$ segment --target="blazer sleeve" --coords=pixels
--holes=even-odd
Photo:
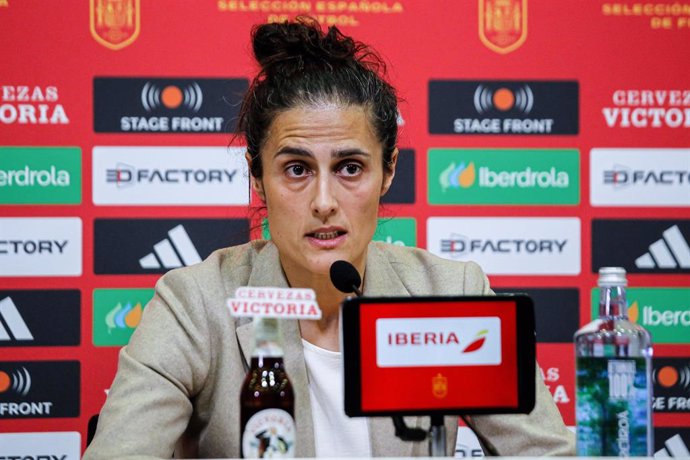
[[[84,460],[137,457],[172,458],[176,444],[188,427],[193,410],[191,400],[202,386],[209,369],[210,351],[208,340],[208,326],[199,289],[191,276],[173,272],[167,274],[157,283],[154,297],[146,307],[141,321],[127,346],[120,351],[118,370],[99,418],[96,435],[84,455]]]
[[[537,364],[536,369],[535,407],[530,414],[521,414],[467,416],[463,417],[468,426],[475,432],[488,455],[513,456],[575,456],[575,436],[565,425],[549,391],[543,380]],[[467,264],[465,276],[465,292],[479,291],[484,294],[493,294],[487,278],[476,264]]]

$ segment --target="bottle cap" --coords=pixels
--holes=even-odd
[[[603,267],[599,269],[599,273],[598,286],[627,286],[626,272],[624,268],[620,267]]]
[[[257,340],[269,340],[273,341],[279,339],[279,323],[277,318],[255,317],[253,320],[254,330],[255,336]]]

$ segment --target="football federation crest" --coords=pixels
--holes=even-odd
[[[434,396],[439,399],[442,399],[446,397],[448,392],[448,379],[439,373],[434,377],[432,379],[432,392]]]
[[[527,37],[527,0],[479,0],[479,33],[481,41],[490,49],[498,53],[506,54],[520,47],[525,41]]]
[[[113,50],[119,50],[129,45],[138,37],[140,29],[140,0],[90,0],[90,31],[95,40],[104,46]]]

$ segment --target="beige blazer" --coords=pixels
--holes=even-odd
[[[244,320],[238,321],[229,316],[224,300],[240,286],[264,286],[289,287],[279,263],[277,248],[271,242],[255,241],[244,245],[216,251],[200,264],[168,272],[157,283],[155,296],[146,307],[142,320],[127,346],[121,350],[117,374],[100,416],[96,436],[84,455],[85,460],[128,457],[240,457],[239,393],[253,345],[251,324]],[[362,291],[369,296],[399,296],[440,294],[490,294],[488,280],[476,264],[443,260],[419,249],[398,247],[381,243],[370,243]],[[476,416],[465,420],[480,437],[488,454],[513,455],[574,455],[574,437],[565,427],[548,391],[538,375],[536,408],[530,415]],[[307,374],[297,321],[285,321],[282,329],[285,355],[285,365],[295,391],[296,454],[299,458],[315,456],[313,428]],[[388,418],[369,418],[368,422],[373,456],[428,456],[427,443],[404,442],[395,437],[392,421]],[[448,437],[448,455],[453,456],[458,417],[447,417],[445,421]],[[407,425],[428,428],[428,417],[407,417]]]

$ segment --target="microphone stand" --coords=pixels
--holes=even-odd
[[[429,432],[430,439],[429,448],[430,457],[442,457],[446,456],[446,430],[443,421],[443,416],[437,415],[433,415],[431,418],[431,426]]]
[[[443,421],[443,416],[434,414],[431,418],[431,424],[428,435],[429,439],[429,457],[446,457],[446,430]],[[427,438],[427,432],[419,428],[411,428],[406,425],[402,416],[392,416],[395,429],[395,435],[402,440],[416,442],[422,441]]]

